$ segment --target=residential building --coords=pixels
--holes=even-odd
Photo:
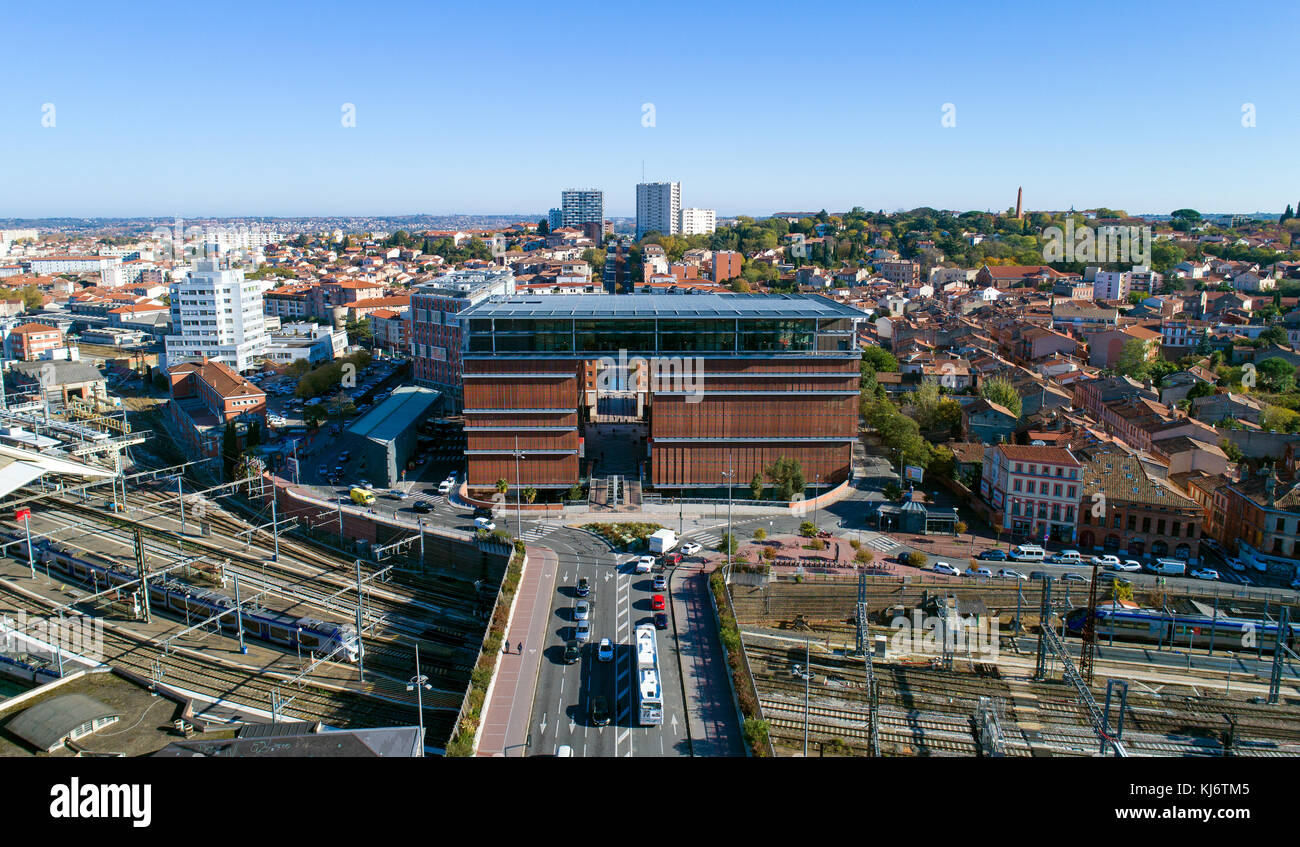
[[[197,454],[210,457],[220,456],[226,423],[234,420],[241,449],[245,439],[248,425],[255,421],[265,425],[266,393],[223,362],[201,358],[197,361],[172,365],[168,370],[170,385],[170,399],[168,413],[188,447]]]
[[[1300,484],[1280,482],[1273,473],[1263,476],[1255,474],[1240,482],[1218,487],[1214,492],[1214,510],[1221,515],[1217,538],[1223,546],[1249,564],[1256,563],[1285,577],[1296,575],[1300,562]]]
[[[1094,300],[1126,300],[1133,289],[1133,277],[1131,272],[1097,271],[1094,281]]]
[[[1199,562],[1204,512],[1194,500],[1180,493],[1165,480],[1150,475],[1139,457],[1111,446],[1085,449],[1081,454],[1084,464],[1078,545],[1080,551],[1103,553],[1134,559],[1174,557],[1195,565]]]
[[[1083,464],[1066,448],[1060,447],[996,444],[985,451],[980,488],[981,497],[992,509],[994,527],[1000,532],[1009,532],[1013,538],[1068,544],[1076,542]]]
[[[658,232],[664,235],[672,235],[680,233],[681,209],[681,182],[662,182],[660,183],[641,183],[636,185],[636,237],[639,241],[648,232]]]
[[[920,277],[920,263],[904,260],[886,261],[877,263],[876,267],[878,272],[888,281],[896,285],[910,286],[918,284]]]
[[[45,351],[64,346],[64,335],[59,329],[44,324],[31,322],[17,326],[10,330],[5,338],[5,352],[8,357],[22,361],[38,360]]]
[[[165,338],[165,367],[169,368],[183,361],[199,358],[223,362],[239,373],[253,369],[256,360],[265,355],[268,341],[262,296],[267,283],[259,280],[246,280],[242,268],[221,268],[218,261],[204,259],[195,261],[195,269],[169,286],[172,334]]]
[[[562,201],[560,221],[560,227],[574,227],[581,230],[584,224],[593,223],[603,226],[604,215],[603,198],[603,191],[595,189],[570,189],[562,191]],[[559,227],[552,226],[552,232]]]
[[[684,235],[692,235],[713,234],[716,229],[716,214],[714,209],[685,208],[680,211],[680,221],[679,232]]]
[[[515,293],[515,279],[513,270],[507,268],[452,271],[413,289],[411,293],[411,349],[413,357],[413,380],[418,385],[439,390],[447,398],[449,411],[459,409],[463,400],[462,371],[463,330],[459,312],[494,296],[508,297]]]

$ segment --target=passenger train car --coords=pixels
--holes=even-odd
[[[1176,647],[1191,645],[1195,647],[1210,647],[1212,640],[1215,649],[1272,651],[1277,639],[1278,623],[1223,615],[1175,614],[1156,609],[1098,608],[1096,612],[1096,632],[1098,640],[1118,640],[1169,644]],[[1072,634],[1081,635],[1088,610],[1082,607],[1071,610],[1065,617],[1066,629]],[[1294,650],[1300,638],[1300,623],[1291,623],[1283,639],[1284,645]]]
[[[236,635],[240,618],[245,636],[292,648],[299,648],[321,654],[331,654],[355,663],[358,657],[358,640],[354,626],[304,617],[298,617],[245,602],[237,616],[233,599],[217,590],[194,586],[171,577],[162,576],[149,580],[149,604],[152,611],[164,612],[193,621],[203,620],[230,609],[218,622],[226,634]],[[135,568],[89,553],[73,556],[54,546],[42,545],[39,554],[40,561],[99,591],[137,580]],[[128,599],[129,592],[121,592],[119,599]]]

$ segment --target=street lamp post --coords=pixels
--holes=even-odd
[[[523,455],[519,450],[518,445],[518,437],[516,434],[515,439],[516,488],[517,503],[516,518],[516,538],[522,537],[521,524],[521,517],[522,513],[521,508],[520,467],[520,460]]]
[[[727,557],[727,573],[730,574],[731,564],[731,550],[734,540],[732,533],[732,484],[734,477],[734,467],[732,463],[732,456],[730,452],[728,454],[728,462],[729,470],[723,472],[722,474],[727,480],[728,497],[727,536],[725,544]]]
[[[420,756],[424,757],[424,733],[423,720],[422,691],[432,689],[428,682],[428,678],[420,673],[419,648],[417,644],[416,649],[416,674],[409,682],[406,687],[407,691],[415,690],[417,694],[417,699],[420,751]]]

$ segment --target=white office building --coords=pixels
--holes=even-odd
[[[716,228],[716,212],[711,209],[687,208],[681,210],[679,231],[683,235],[701,235],[714,233]]]
[[[263,310],[263,293],[269,283],[259,280],[246,280],[242,269],[222,268],[217,260],[199,259],[194,262],[194,270],[170,285],[172,333],[165,338],[165,366],[170,367],[178,363],[205,357],[222,362],[239,372],[251,370],[256,359],[265,357],[269,343]]]
[[[641,183],[636,186],[636,238],[639,239],[649,232],[658,232],[664,235],[674,235],[680,233],[681,215],[681,182],[668,183]]]

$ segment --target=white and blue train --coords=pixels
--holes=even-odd
[[[236,634],[241,620],[244,636],[291,648],[296,648],[357,662],[359,647],[355,628],[350,625],[291,615],[244,602],[239,614],[234,613],[235,600],[217,590],[195,586],[166,576],[150,579],[148,586],[150,609],[195,621],[203,620],[227,611],[219,620],[220,629],[232,636]],[[40,561],[99,591],[137,580],[138,575],[133,567],[90,554],[74,556],[48,545],[42,545],[39,555]],[[128,599],[129,595],[124,592],[118,599]]]
[[[1098,640],[1114,638],[1119,640],[1169,644],[1180,647],[1190,643],[1196,647],[1209,647],[1212,642],[1216,649],[1272,651],[1278,636],[1278,622],[1222,615],[1216,617],[1200,614],[1176,614],[1148,608],[1120,608],[1098,607],[1095,628]],[[1073,634],[1081,636],[1088,609],[1081,607],[1070,611],[1065,617],[1066,629]],[[1283,636],[1283,644],[1292,650],[1300,640],[1300,623],[1291,623]]]

